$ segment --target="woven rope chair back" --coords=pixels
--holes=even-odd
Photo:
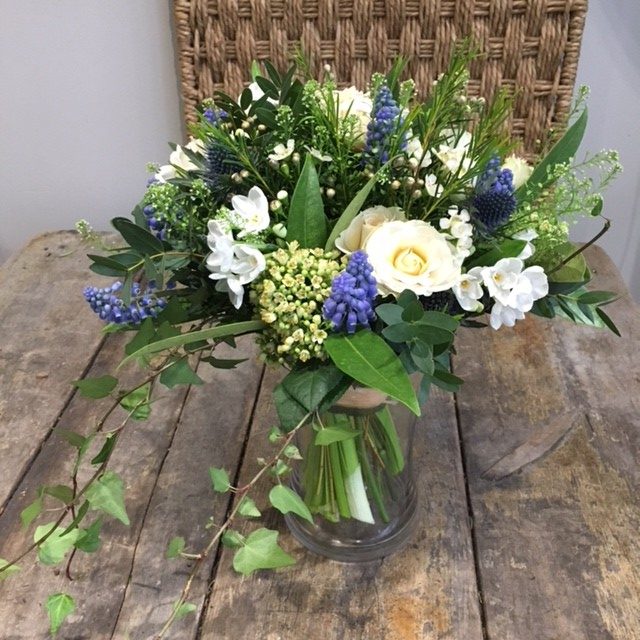
[[[446,68],[455,42],[469,36],[483,54],[472,63],[469,93],[491,99],[500,85],[515,91],[515,107],[510,129],[528,155],[535,152],[537,142],[551,126],[562,126],[570,108],[588,0],[173,0],[184,115],[187,123],[194,120],[198,103],[218,90],[237,96],[248,80],[251,61],[271,60],[277,68],[286,69],[296,48],[301,49],[318,75],[325,64],[329,64],[342,85],[364,88],[373,71],[387,71],[397,56],[410,60],[405,73],[415,79],[419,94],[426,95],[433,80]]]

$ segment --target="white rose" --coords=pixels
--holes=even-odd
[[[370,235],[363,247],[373,268],[379,291],[382,295],[392,294],[396,296],[406,289],[411,290],[418,295],[430,295],[435,292],[448,290],[459,281],[461,273],[460,265],[455,256],[455,250],[445,237],[427,222],[417,220],[385,222]]]
[[[381,225],[386,222],[394,220],[406,220],[403,210],[397,207],[374,206],[365,210],[360,213],[352,220],[350,224],[335,240],[335,246],[341,251],[346,254],[350,254],[358,250],[363,248],[370,235]]]
[[[516,189],[525,184],[534,171],[533,167],[527,163],[524,159],[514,155],[507,157],[502,164],[502,169],[509,169],[513,175],[513,184]]]
[[[345,89],[333,92],[334,101],[337,106],[338,116],[341,122],[348,116],[355,116],[356,120],[355,132],[356,140],[356,144],[360,146],[364,145],[367,128],[370,121],[373,104],[371,98],[366,94],[358,90],[354,85]]]

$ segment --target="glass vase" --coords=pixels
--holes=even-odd
[[[405,406],[389,399],[378,391],[362,387],[351,387],[330,410],[317,415],[298,435],[298,444],[303,460],[290,479],[291,488],[303,497],[313,516],[313,524],[290,513],[285,518],[291,533],[309,550],[338,561],[353,562],[373,560],[392,554],[409,542],[415,526],[417,501],[415,485],[413,481],[411,456],[416,418]]]

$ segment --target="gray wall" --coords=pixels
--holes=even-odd
[[[168,0],[0,0],[0,205],[0,262],[40,231],[69,228],[82,216],[98,228],[106,228],[110,217],[127,214],[144,191],[147,161],[164,161],[168,153],[167,141],[181,141],[181,130],[177,80],[170,25],[170,8]],[[605,212],[613,221],[613,230],[601,241],[632,288],[635,296],[640,300],[640,226],[637,213],[640,188],[640,155],[635,148],[640,136],[640,120],[637,115],[640,92],[640,4],[634,0],[591,0],[577,82],[591,86],[590,125],[583,148],[596,150],[607,147],[619,149],[626,171],[607,195]],[[587,239],[595,226],[586,224],[574,229],[576,239]]]

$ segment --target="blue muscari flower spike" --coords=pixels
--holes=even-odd
[[[391,90],[384,83],[379,88],[374,98],[371,119],[367,127],[367,132],[365,141],[364,158],[365,164],[383,164],[388,161],[391,148],[393,135],[401,125],[403,120],[400,108],[393,97]],[[399,146],[400,150],[406,148],[406,136],[404,134]]]
[[[203,118],[211,124],[216,124],[223,120],[228,116],[227,112],[221,109],[206,108],[203,112]]]
[[[122,289],[122,282],[116,281],[110,287],[100,288],[89,286],[84,289],[84,296],[94,312],[98,314],[101,319],[111,323],[137,325],[149,317],[155,318],[158,314],[167,304],[166,300],[155,295],[154,291],[156,287],[154,282],[150,282],[143,292],[138,282],[132,285],[130,305],[126,305],[116,294]]]
[[[488,163],[484,171],[480,176],[475,187],[475,194],[472,201],[474,218],[490,233],[506,223],[517,207],[512,170],[501,168],[499,158],[495,155]]]
[[[151,205],[146,205],[143,209],[147,225],[150,231],[152,231],[157,238],[161,240],[166,240],[168,230],[166,221],[161,219],[157,216],[155,208]]]
[[[345,331],[349,334],[354,334],[358,325],[369,328],[371,320],[375,319],[375,313],[373,309],[373,302],[377,294],[376,280],[373,275],[373,270],[368,261],[366,253],[358,251],[350,256],[346,269],[333,279],[331,293],[324,303],[322,312],[325,319],[331,321],[334,331]]]

